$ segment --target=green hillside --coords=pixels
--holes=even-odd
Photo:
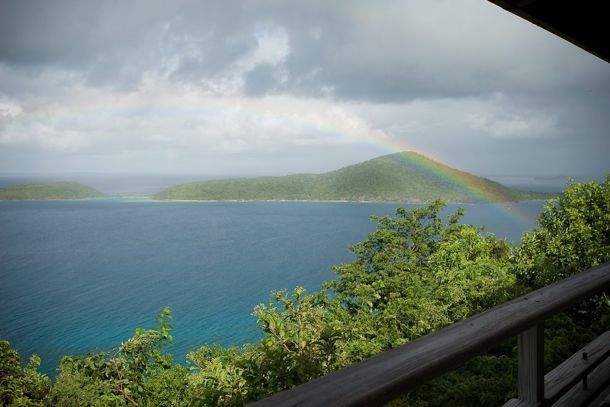
[[[358,201],[401,201],[420,202],[438,198],[453,202],[468,202],[491,201],[498,202],[548,198],[548,194],[522,191],[506,187],[498,183],[447,166],[414,152],[402,152],[376,158],[368,161],[321,174],[301,174],[198,182],[180,185],[169,188],[156,195],[156,199],[195,200],[335,200]]]
[[[0,188],[0,200],[34,200],[57,199],[79,199],[92,198],[104,196],[102,193],[90,187],[74,182],[42,182],[38,183],[29,183]]]

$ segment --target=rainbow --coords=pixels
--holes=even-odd
[[[85,121],[102,123],[118,117],[135,116],[154,117],[155,120],[172,120],[205,115],[209,116],[230,114],[243,116],[256,120],[278,120],[303,129],[327,134],[343,142],[366,144],[381,152],[390,154],[416,150],[397,137],[380,130],[372,128],[367,123],[343,109],[324,100],[303,100],[280,96],[258,99],[202,97],[194,93],[183,92],[177,95],[147,98],[138,95],[112,100],[101,98],[101,102],[92,102],[95,98],[86,103],[68,108],[60,108],[50,113],[33,114],[27,115],[27,119],[13,121],[12,125],[17,129],[25,127],[33,121],[59,125],[63,128],[69,128],[77,122]],[[519,211],[517,206],[500,202],[502,198],[483,186],[479,179],[465,172],[457,171],[443,164],[434,152],[424,151],[425,155],[418,154],[400,155],[400,159],[416,167],[423,172],[438,178],[464,193],[471,200],[486,203],[496,208],[499,214],[522,226],[530,223],[530,217]],[[317,109],[310,109],[311,103],[318,104]]]

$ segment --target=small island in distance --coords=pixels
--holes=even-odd
[[[300,200],[305,201],[404,202],[419,203],[436,199],[442,199],[448,202],[472,203],[481,202],[503,202],[538,199],[548,199],[552,194],[514,189],[488,179],[453,168],[415,152],[401,152],[383,156],[321,174],[303,174],[203,181],[173,186],[149,197],[159,200],[246,201]],[[111,196],[90,187],[74,182],[37,182],[0,188],[0,200],[34,200],[103,198]]]
[[[0,188],[0,200],[50,200],[87,199],[104,197],[106,195],[96,189],[74,182],[40,182],[21,184]]]

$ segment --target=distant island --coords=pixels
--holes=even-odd
[[[434,199],[442,199],[449,202],[501,202],[549,198],[550,194],[513,189],[493,181],[450,167],[414,152],[401,152],[375,158],[371,160],[321,174],[299,174],[283,176],[269,176],[188,183],[171,187],[153,196],[157,200],[319,200],[397,202],[422,202]]]
[[[37,183],[29,183],[16,185],[0,188],[0,200],[41,200],[64,199],[82,199],[102,197],[106,195],[93,188],[74,182],[39,182]]]

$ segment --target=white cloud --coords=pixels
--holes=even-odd
[[[197,153],[234,154],[242,152],[270,152],[306,146],[321,146],[362,143],[386,135],[350,109],[348,104],[342,105],[327,99],[304,99],[288,96],[269,96],[262,98],[252,98],[237,96],[213,96],[174,84],[158,77],[150,76],[145,88],[129,93],[112,93],[103,88],[74,87],[63,99],[29,112],[22,110],[16,105],[5,102],[0,106],[3,115],[11,118],[0,132],[0,142],[7,148],[11,146],[49,152],[58,151],[77,153],[98,153],[117,158],[124,157],[132,152],[144,153],[171,149],[173,157]]]
[[[7,119],[5,120],[12,119],[20,115],[23,111],[20,105],[7,99],[0,99],[0,120]]]

